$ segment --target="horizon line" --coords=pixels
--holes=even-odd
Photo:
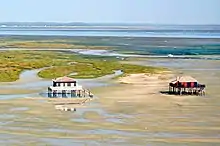
[[[76,23],[80,24],[78,23],[85,24],[106,24],[104,25],[109,24],[114,24],[118,25],[117,24],[138,25],[164,25],[164,26],[166,25],[171,26],[169,25],[182,26],[205,26],[210,25],[214,26],[219,25],[220,27],[220,24],[206,23],[208,24],[180,24],[164,23],[152,23],[148,22],[150,23],[144,22],[86,22],[70,21],[66,22],[68,21],[0,21],[0,25],[2,23],[49,23],[60,24],[58,23],[63,24],[69,24],[73,23],[78,24]]]

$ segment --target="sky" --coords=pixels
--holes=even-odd
[[[165,24],[220,24],[220,0],[1,0],[0,9],[0,22],[69,22],[108,23],[142,23]]]

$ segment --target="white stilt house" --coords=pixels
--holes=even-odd
[[[65,98],[72,97],[87,97],[87,96],[91,97],[93,96],[90,91],[87,90],[82,87],[83,86],[78,85],[77,81],[75,79],[64,76],[65,77],[60,77],[52,80],[52,86],[48,87],[48,97],[67,97]]]

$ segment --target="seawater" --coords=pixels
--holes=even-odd
[[[163,37],[190,38],[220,38],[220,32],[218,31],[215,32],[211,31],[175,31],[171,31],[145,30],[97,30],[93,30],[67,29],[38,29],[12,28],[0,28],[0,35],[31,35],[50,36],[108,36],[127,37]]]
[[[41,36],[46,38],[50,36],[50,37],[57,38],[67,37],[77,41],[75,44],[78,45],[104,46],[108,46],[112,47],[114,51],[119,52],[123,54],[140,55],[166,55],[170,54],[177,55],[220,55],[220,31],[183,31],[175,30],[171,31],[165,30],[161,31],[157,30],[94,30],[67,29],[42,29],[8,28],[0,28],[0,38],[6,36],[23,36],[25,41],[25,36]],[[108,55],[110,53],[101,51],[95,54],[96,55],[100,54],[104,56]],[[87,54],[83,53],[86,55],[92,55],[93,52]],[[114,56],[118,54],[114,54]]]

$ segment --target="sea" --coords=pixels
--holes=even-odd
[[[36,36],[41,36],[42,38],[53,37],[53,38],[66,37],[77,39],[81,42],[86,45],[108,46],[112,46],[113,51],[120,52],[124,54],[135,55],[166,55],[170,54],[175,55],[220,55],[220,29],[215,29],[212,27],[204,29],[200,29],[196,30],[193,26],[191,29],[187,27],[187,29],[181,28],[183,30],[177,29],[169,29],[157,29],[159,28],[151,29],[134,29],[129,27],[125,29],[103,28],[67,28],[63,27],[59,28],[36,27],[0,27],[0,37],[11,36],[21,36],[30,38]],[[100,55],[112,54],[111,53],[103,51],[106,53]],[[85,37],[89,41],[83,42]],[[93,53],[89,54],[92,55]],[[35,38],[32,39],[35,40]],[[115,52],[112,53],[115,54]]]
[[[76,28],[78,29],[58,28],[30,28],[4,27],[0,27],[0,35],[29,35],[50,36],[106,36],[111,37],[109,36],[120,37],[165,37],[186,38],[220,38],[220,30],[214,30],[210,29],[204,30],[170,30],[142,29],[91,29],[82,29]]]

